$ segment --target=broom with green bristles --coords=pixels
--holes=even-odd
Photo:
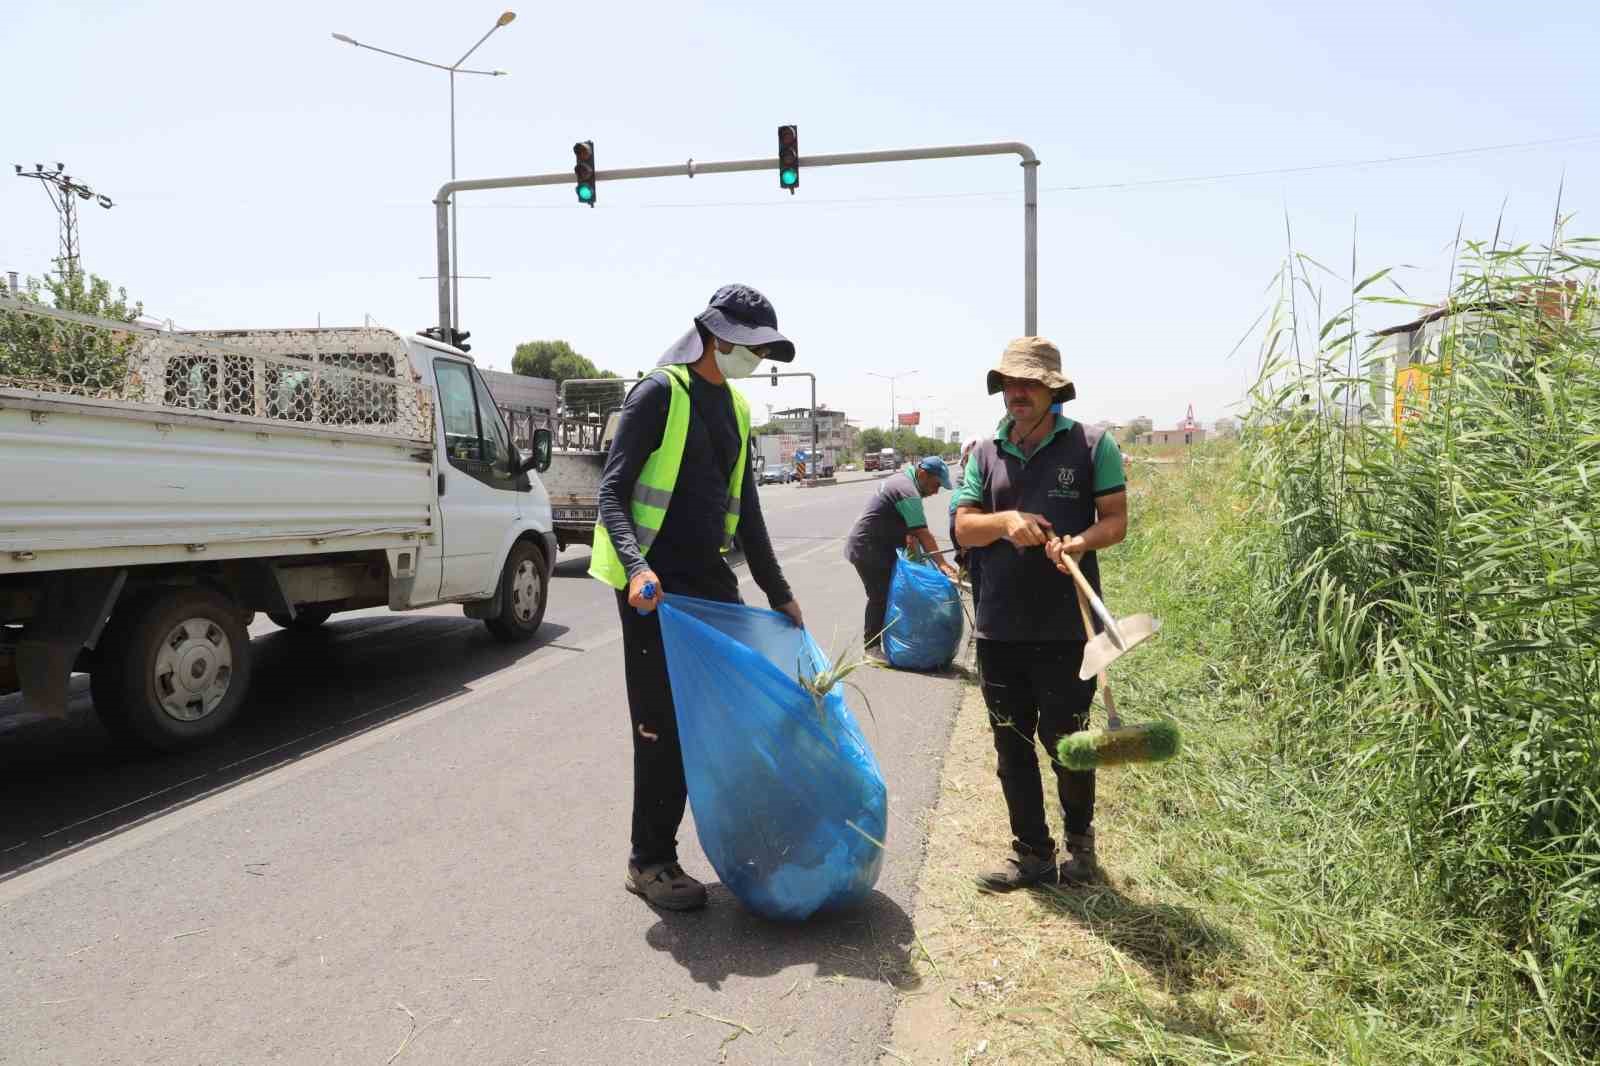
[[[1058,760],[1070,770],[1087,771],[1110,766],[1163,761],[1174,757],[1181,745],[1180,731],[1174,722],[1163,720],[1127,725],[1121,721],[1104,667],[1158,631],[1161,623],[1145,614],[1119,621],[1112,617],[1071,556],[1062,556],[1076,583],[1078,603],[1088,641],[1079,678],[1096,677],[1107,714],[1107,728],[1084,729],[1060,739],[1056,753]],[[1090,617],[1090,605],[1103,624],[1103,632],[1095,636]]]

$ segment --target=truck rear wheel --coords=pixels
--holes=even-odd
[[[237,607],[220,594],[204,587],[160,590],[119,609],[102,640],[99,663],[90,680],[94,706],[104,725],[118,738],[162,751],[177,751],[201,745],[226,728],[237,715],[251,680],[251,647]]]
[[[295,616],[291,619],[288,615],[275,612],[268,612],[268,619],[282,629],[305,632],[313,631],[321,627],[334,613],[332,606],[306,605],[296,609]]]
[[[508,556],[501,579],[500,610],[497,616],[485,619],[485,624],[496,638],[506,642],[517,642],[532,638],[543,621],[547,597],[547,575],[543,555],[531,542],[522,541],[514,545]]]

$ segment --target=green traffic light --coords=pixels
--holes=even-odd
[[[798,181],[798,174],[796,169],[791,168],[787,168],[780,171],[780,181],[783,186],[788,187],[793,187],[797,185]]]
[[[580,200],[586,203],[591,202],[594,198],[594,189],[592,185],[582,184],[577,186],[577,195]]]

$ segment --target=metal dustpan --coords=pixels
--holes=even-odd
[[[1150,614],[1140,614],[1116,620],[1117,626],[1125,646],[1118,648],[1109,630],[1098,634],[1087,643],[1079,676],[1082,681],[1097,675],[1116,659],[1160,631],[1162,622]]]
[[[1071,556],[1063,554],[1063,558],[1080,591],[1102,624],[1103,631],[1087,642],[1079,675],[1080,680],[1087,680],[1098,676],[1115,660],[1158,632],[1162,626],[1160,620],[1148,614],[1140,614],[1121,619],[1114,618],[1090,585]]]

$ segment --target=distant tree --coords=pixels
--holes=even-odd
[[[1153,428],[1153,421],[1147,416],[1140,415],[1130,420],[1124,428],[1123,433],[1123,443],[1133,443],[1140,435],[1150,432]]]
[[[886,435],[884,430],[873,427],[864,430],[860,433],[858,444],[863,454],[875,452],[886,446],[885,439]]]
[[[562,340],[537,340],[520,344],[516,347],[512,360],[512,369],[515,374],[550,379],[552,364],[558,356],[573,356],[577,354],[568,343]]]
[[[1214,431],[1219,438],[1230,439],[1239,437],[1241,429],[1239,420],[1231,417],[1224,417],[1217,420],[1214,427]]]
[[[134,337],[94,326],[64,322],[42,316],[0,312],[0,376],[72,385],[72,391],[91,395],[120,390],[126,378],[128,357],[134,347]],[[111,283],[97,276],[73,273],[64,277],[28,278],[19,301],[129,323],[143,312],[142,304],[130,302],[125,289],[112,289]]]
[[[565,340],[539,340],[519,344],[515,350],[512,361],[512,370],[516,374],[553,380],[558,384],[571,379],[602,378],[617,378],[618,374],[598,368],[593,362],[576,351]]]

